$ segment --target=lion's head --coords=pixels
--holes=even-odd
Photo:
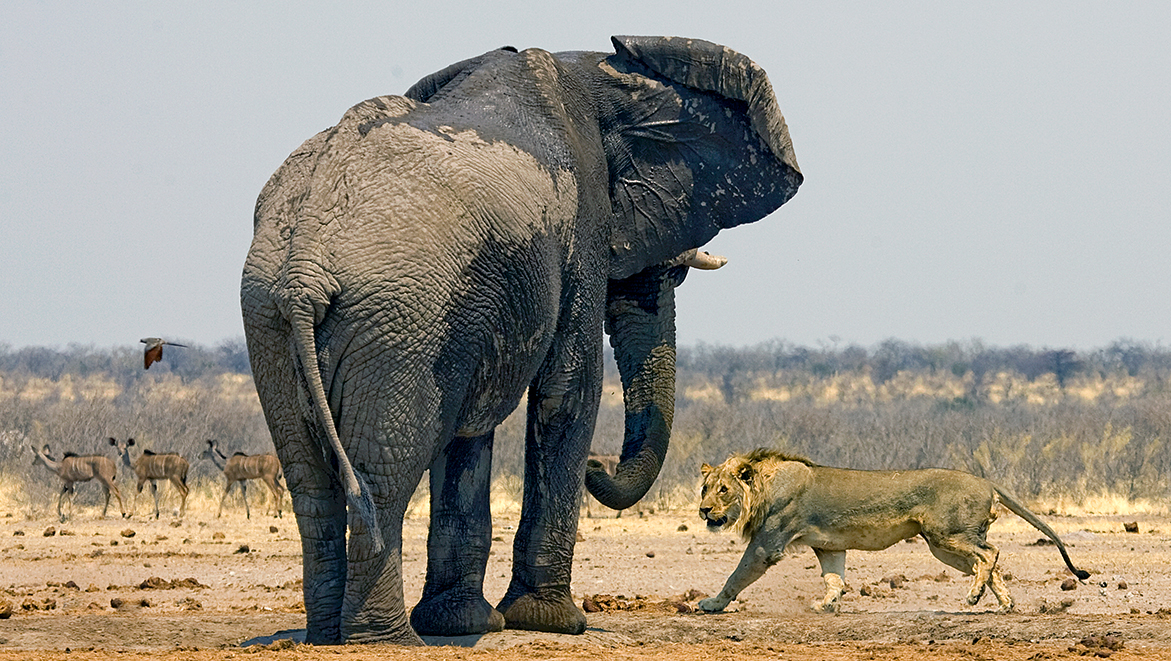
[[[701,467],[703,482],[699,509],[701,518],[705,520],[710,531],[717,531],[728,528],[738,532],[746,539],[750,539],[762,523],[768,509],[765,489],[779,462],[794,461],[807,465],[813,465],[808,459],[762,448],[743,455],[734,455],[715,468],[705,462]]]

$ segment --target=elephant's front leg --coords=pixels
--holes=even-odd
[[[601,352],[599,341],[596,352],[554,348],[556,366],[538,376],[529,392],[525,477],[522,515],[514,542],[512,578],[507,592],[497,608],[504,615],[507,628],[575,634],[585,632],[586,616],[573,601],[570,591],[571,568],[578,523],[580,497],[585,461],[593,431],[600,393]],[[568,369],[562,361],[576,362],[577,371]]]
[[[490,481],[493,432],[473,438],[455,438],[430,466],[431,517],[428,545],[427,577],[421,600],[411,612],[411,625],[419,634],[452,636],[498,631],[504,627],[504,617],[483,598],[483,583],[491,542]]]

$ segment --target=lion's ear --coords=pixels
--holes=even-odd
[[[751,483],[755,473],[752,465],[746,463],[740,467],[737,477],[742,481],[749,484]]]
[[[701,466],[701,473],[705,478],[713,469],[713,467],[705,462]]]

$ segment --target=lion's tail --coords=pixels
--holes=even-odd
[[[993,488],[999,496],[1001,501],[1008,509],[1040,531],[1054,542],[1069,570],[1080,580],[1086,580],[1090,575],[1088,571],[1077,569],[1072,563],[1064,544],[1055,531],[1018,501],[1010,494],[997,485],[993,484]]]

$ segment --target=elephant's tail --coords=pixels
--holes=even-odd
[[[992,484],[993,488],[999,496],[1000,502],[1013,512],[1051,539],[1055,544],[1068,568],[1079,580],[1086,580],[1090,575],[1087,571],[1078,569],[1073,565],[1064,544],[1054,530],[998,485]]]
[[[371,492],[354,470],[343,448],[329,408],[321,376],[313,333],[315,314],[313,303],[306,299],[292,299],[288,308],[289,320],[293,329],[294,342],[298,352],[314,408],[321,426],[338,461],[339,471],[345,491],[348,506],[355,511],[370,535],[375,554],[381,552],[384,546]]]

